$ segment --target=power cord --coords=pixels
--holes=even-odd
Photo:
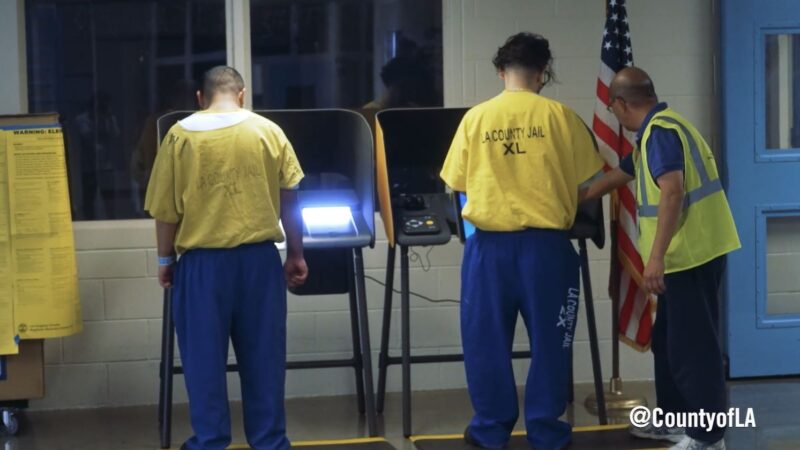
[[[448,299],[433,299],[417,293],[410,290],[410,295],[432,303],[451,303],[460,304],[460,300]],[[365,275],[365,279],[368,279],[382,286],[386,287],[386,283],[383,282],[378,279],[368,275]],[[397,294],[402,294],[401,291],[393,288],[392,291]]]
[[[432,264],[430,259],[430,255],[433,249],[433,246],[428,246],[424,256],[425,257],[425,261],[422,260],[422,256],[413,249],[409,249],[409,260],[415,263],[419,263],[421,269],[425,272],[429,272],[431,268]]]

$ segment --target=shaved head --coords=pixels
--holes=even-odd
[[[650,106],[658,102],[653,83],[648,74],[643,70],[636,67],[626,67],[618,72],[612,81],[609,94],[612,101],[619,97],[632,106],[637,107]]]
[[[235,95],[241,92],[244,88],[244,83],[240,73],[231,67],[225,66],[216,66],[207,71],[204,75],[203,86],[203,94],[209,101],[217,94],[230,94]]]

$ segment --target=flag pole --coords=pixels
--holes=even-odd
[[[623,393],[623,384],[620,374],[620,354],[619,349],[620,339],[619,320],[620,290],[620,269],[621,263],[618,257],[617,237],[618,223],[616,219],[619,205],[617,193],[613,192],[611,198],[611,225],[610,229],[611,237],[611,269],[609,289],[612,305],[612,374],[609,384],[609,389],[604,394],[607,414],[612,418],[619,419],[627,419],[630,410],[638,406],[647,406],[647,400],[642,396],[630,395]],[[598,414],[598,404],[596,395],[593,393],[588,395],[584,403],[588,411],[593,414]]]
[[[623,393],[620,372],[620,341],[628,336],[620,336],[620,306],[624,301],[622,291],[626,292],[626,297],[632,294],[629,286],[622,287],[622,270],[633,275],[626,253],[619,248],[619,233],[625,233],[625,228],[620,224],[619,219],[623,201],[618,192],[613,192],[611,198],[611,245],[611,270],[609,280],[609,293],[612,303],[612,372],[608,391],[603,393],[606,410],[612,418],[619,419],[623,417],[627,418],[627,413],[634,407],[647,405],[646,399],[638,396],[630,396]],[[604,49],[613,54],[612,47],[618,49],[616,54],[605,55],[612,59],[611,71],[620,71],[620,42],[611,47],[610,41],[616,34],[618,40],[623,32],[628,32],[626,13],[624,6],[625,0],[604,0],[606,21],[603,37],[609,36],[609,41],[604,43]],[[621,157],[620,150],[624,148],[627,140],[621,127],[617,124],[616,134],[617,141],[613,142],[610,138],[604,142]],[[589,412],[598,415],[598,399],[596,394],[590,394],[583,403]],[[628,46],[625,65],[632,65],[632,55]],[[618,13],[622,13],[621,23],[614,24],[614,21],[620,21]],[[611,79],[601,80],[597,80],[610,84]],[[601,49],[601,65],[605,63]],[[611,7],[616,7],[618,11],[613,11]],[[634,299],[639,300],[638,294]]]
[[[620,338],[619,322],[621,282],[621,263],[618,252],[618,237],[619,198],[616,190],[611,194],[610,211],[611,221],[610,225],[611,241],[611,271],[609,281],[609,293],[612,303],[612,376],[609,382],[609,390],[603,394],[607,413],[615,418],[627,418],[629,411],[638,406],[646,406],[648,401],[644,397],[626,395],[623,391],[623,385],[620,373],[620,354],[619,350]],[[583,405],[593,414],[598,414],[598,404],[597,397],[595,393],[588,395]],[[605,5],[605,12],[608,17],[608,0],[603,0]],[[620,128],[619,135],[621,145],[624,138]]]

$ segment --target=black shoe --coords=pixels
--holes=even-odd
[[[469,431],[469,427],[467,427],[464,432],[463,438],[464,440],[469,446],[480,449],[483,448],[472,436]]]
[[[468,426],[464,432],[464,439],[465,443],[467,443],[470,448],[476,449],[491,450],[498,447],[486,447],[479,443],[471,434]],[[505,444],[502,448],[506,448]]]

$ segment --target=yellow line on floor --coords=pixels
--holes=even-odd
[[[616,425],[602,425],[592,426],[574,427],[572,432],[582,432],[605,431],[624,429],[629,426],[626,424],[620,424]],[[410,442],[416,442],[420,440],[446,440],[463,438],[463,434],[441,434],[439,435],[414,435],[409,437]],[[513,436],[526,436],[526,431],[516,431],[511,434]]]
[[[463,434],[442,434],[440,435],[412,435],[407,438],[412,442],[416,442],[420,440],[447,440],[463,438]]]
[[[252,448],[246,445],[235,444],[227,447],[226,450],[240,450],[249,449]],[[180,450],[177,448],[170,448],[167,450]]]
[[[627,424],[616,424],[612,425],[602,425],[588,426],[574,427],[572,432],[581,432],[602,431],[606,431],[622,429],[626,429],[630,426]]]
[[[383,437],[376,437],[372,438],[358,438],[334,440],[299,441],[295,441],[291,442],[292,447],[317,446],[338,445],[371,443],[388,442]],[[227,447],[227,450],[248,450],[252,448],[247,445],[235,444]],[[172,448],[168,450],[178,450],[180,449]]]
[[[335,445],[340,444],[357,444],[368,443],[389,442],[385,439],[380,437],[375,437],[371,438],[359,438],[336,440],[329,440],[307,441],[296,441],[292,442],[292,447],[313,446]]]

